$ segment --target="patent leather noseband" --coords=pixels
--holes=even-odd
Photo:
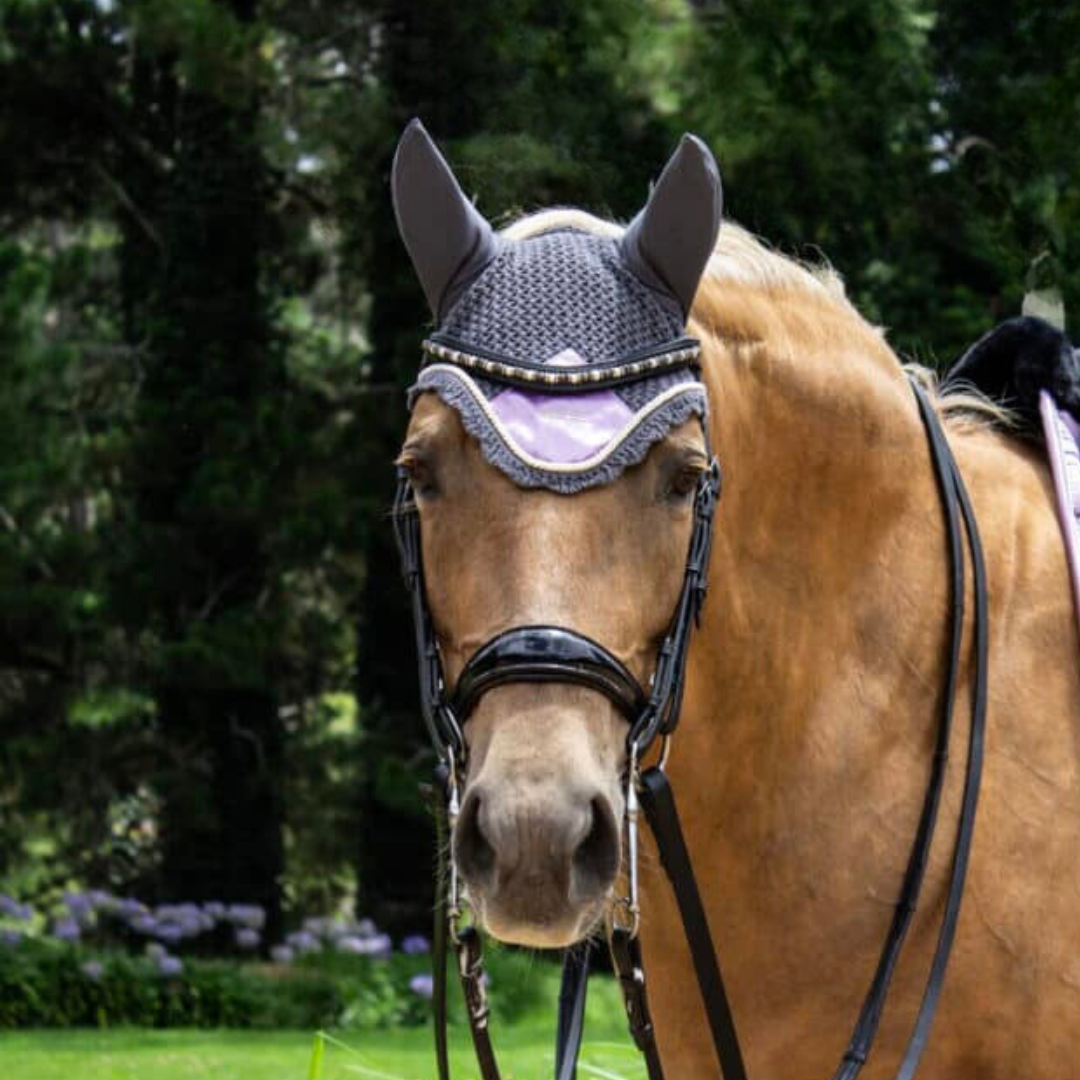
[[[608,698],[629,721],[641,715],[647,700],[636,679],[618,659],[595,641],[574,631],[554,626],[538,625],[513,628],[492,639],[475,653],[459,676],[451,703],[454,714],[462,723],[467,720],[483,694],[497,686],[513,683],[565,683],[576,684],[598,692]]]

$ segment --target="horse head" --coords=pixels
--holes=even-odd
[[[428,361],[410,394],[411,418],[398,463],[418,518],[424,595],[447,695],[465,681],[482,687],[459,712],[465,773],[451,847],[477,921],[502,940],[537,946],[562,946],[588,935],[609,908],[623,855],[622,828],[631,710],[602,680],[620,679],[626,695],[646,701],[661,649],[680,604],[702,477],[709,471],[705,391],[693,366],[695,344],[685,337],[685,319],[720,224],[720,187],[713,156],[693,137],[684,138],[642,211],[625,231],[576,211],[548,211],[496,233],[462,193],[448,166],[416,121],[403,136],[393,167],[393,192],[399,227],[439,327],[424,345]],[[528,658],[529,675],[476,680],[469,666],[491,643],[520,628],[554,628]],[[568,664],[550,670],[539,653],[568,630],[575,664],[592,644],[606,655],[595,679],[567,677]]]

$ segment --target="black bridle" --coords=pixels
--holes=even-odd
[[[682,588],[647,693],[619,660],[600,644],[571,629],[551,626],[516,627],[497,636],[478,649],[462,671],[452,695],[448,695],[424,585],[419,520],[407,472],[400,470],[394,509],[394,527],[414,617],[423,716],[440,761],[439,788],[446,793],[446,815],[440,819],[440,851],[446,852],[445,831],[453,827],[459,807],[459,783],[468,761],[464,725],[482,695],[497,685],[526,682],[563,682],[581,685],[601,693],[616,705],[629,724],[626,812],[628,891],[625,919],[615,919],[609,936],[613,963],[623,994],[632,1038],[644,1055],[650,1080],[664,1080],[648,1003],[638,932],[636,843],[639,798],[675,894],[724,1080],[746,1080],[745,1066],[719,964],[665,768],[666,746],[679,721],[689,640],[705,599],[714,514],[721,487],[720,467],[714,456],[698,481],[691,538]],[[894,916],[867,995],[834,1080],[854,1080],[869,1055],[904,938],[917,905],[939,809],[959,678],[964,620],[965,566],[960,527],[963,518],[972,564],[975,602],[974,673],[971,731],[962,807],[945,910],[921,1006],[896,1079],[911,1080],[925,1047],[954,938],[970,853],[981,773],[987,694],[988,608],[985,565],[975,517],[959,471],[937,417],[919,384],[911,382],[927,434],[946,520],[950,556],[951,626],[950,660],[934,757],[922,812]],[[445,961],[449,936],[456,953],[470,1029],[483,1080],[500,1080],[490,1040],[480,938],[474,926],[459,927],[460,897],[454,860],[446,855],[447,907],[436,916],[434,1006],[439,1080],[450,1080],[446,1032]],[[589,964],[587,950],[568,953],[560,996],[555,1071],[557,1080],[573,1078],[581,1040]],[[658,736],[666,742],[659,765],[640,771],[638,763]]]
[[[721,472],[716,457],[711,457],[709,466],[699,476],[694,501],[694,519],[684,576],[671,625],[660,647],[648,694],[625,666],[602,645],[572,629],[545,625],[516,627],[494,637],[475,652],[459,676],[452,696],[447,694],[434,627],[424,588],[419,521],[407,471],[400,469],[393,516],[394,528],[405,579],[411,596],[420,672],[421,709],[439,759],[449,767],[464,767],[468,755],[463,726],[483,694],[498,685],[526,682],[563,682],[581,685],[601,693],[616,705],[629,724],[627,746],[639,758],[659,735],[668,737],[677,727],[684,686],[685,664],[691,629],[698,622],[706,591],[713,519],[721,487]]]

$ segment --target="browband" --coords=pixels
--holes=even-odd
[[[620,709],[626,719],[632,721],[640,715],[647,700],[636,679],[616,657],[598,643],[570,629],[551,626],[524,626],[511,629],[490,640],[473,655],[459,677],[450,706],[459,723],[464,724],[483,694],[498,685],[523,682],[540,683],[547,682],[574,683],[601,693]]]
[[[579,393],[583,390],[607,388],[668,372],[689,369],[696,373],[700,366],[700,344],[696,339],[685,337],[659,347],[642,350],[614,361],[590,363],[564,367],[507,357],[474,345],[465,346],[444,334],[436,333],[422,342],[422,350],[431,362],[450,363],[474,374],[512,386],[549,393]]]

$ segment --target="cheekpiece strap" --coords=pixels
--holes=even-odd
[[[712,541],[713,520],[722,489],[722,474],[718,460],[714,456],[700,478],[695,496],[695,515],[683,583],[669,631],[661,645],[647,703],[631,726],[627,741],[628,748],[637,755],[642,754],[659,734],[666,736],[673,734],[680,716],[685,679],[686,662],[691,632],[699,623],[706,592]]]
[[[422,561],[419,517],[407,473],[399,469],[392,519],[395,538],[399,553],[404,581],[410,596],[418,666],[421,712],[431,740],[441,761],[449,765],[463,763],[466,755],[466,745],[463,732],[451,708],[446,704],[441,660],[431,615],[426,598]]]

